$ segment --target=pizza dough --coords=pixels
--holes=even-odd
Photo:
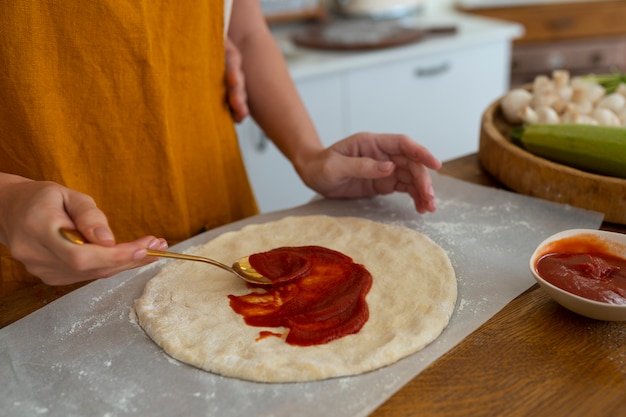
[[[249,225],[238,231],[225,233],[204,245],[189,249],[189,253],[213,258],[228,264],[243,256],[282,246],[318,245],[342,252],[367,268],[373,276],[373,285],[367,296],[370,318],[360,332],[320,345],[304,347],[288,345],[281,337],[259,337],[261,331],[282,332],[286,329],[253,327],[246,325],[241,317],[230,308],[228,294],[241,295],[250,292],[243,281],[220,269],[197,262],[171,261],[147,284],[142,295],[134,304],[139,323],[150,337],[170,355],[178,360],[221,375],[262,382],[285,382],[308,381],[363,373],[389,365],[423,348],[435,339],[447,325],[454,310],[457,294],[456,276],[446,253],[426,236],[407,228],[353,217],[318,216],[287,217],[277,221],[256,225]]]

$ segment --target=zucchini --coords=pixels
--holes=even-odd
[[[550,125],[529,125],[513,131],[514,140],[531,153],[549,160],[582,170],[598,174],[622,178],[626,178],[626,128],[618,127],[576,124],[552,124]]]

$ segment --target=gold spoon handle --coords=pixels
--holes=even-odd
[[[157,250],[147,249],[147,254],[151,256],[196,261],[205,262],[223,269],[229,272],[237,274],[237,272],[230,267],[217,261],[211,259],[198,256],[184,254]],[[81,245],[87,242],[80,232],[71,229],[61,228],[60,231],[61,235],[71,242]]]
[[[216,266],[225,270],[232,273],[236,273],[232,268],[226,265],[214,260],[208,258],[192,255],[178,253],[166,251],[147,249],[147,254],[152,256],[177,259],[204,262]]]
[[[265,285],[272,284],[272,280],[261,275],[249,264],[247,257],[241,259],[231,267],[212,259],[199,256],[149,249],[147,249],[147,255],[151,256],[177,259],[204,262],[220,268],[231,273],[248,282]],[[75,244],[82,245],[86,243],[86,239],[76,230],[61,228],[59,233],[67,240]]]

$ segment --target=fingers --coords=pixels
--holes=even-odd
[[[355,197],[387,194],[396,191],[408,193],[414,201],[416,210],[421,213],[436,211],[436,203],[429,169],[439,169],[442,163],[424,147],[411,140],[407,135],[360,133],[343,140],[332,146],[324,164],[322,175],[326,181],[326,190],[316,190],[329,197]]]
[[[420,168],[424,172],[418,173],[410,173],[403,170],[398,170],[398,177],[399,179],[396,185],[396,190],[400,192],[406,192],[411,196],[414,202],[416,210],[420,213],[432,212],[436,211],[436,199],[431,177],[425,167]]]
[[[428,169],[435,170],[441,168],[441,163],[428,149],[412,140],[406,135],[377,135],[377,143],[382,151],[386,153],[396,166],[394,174],[395,180],[395,190],[408,193],[414,201],[416,209],[419,213],[432,212],[436,210],[436,201],[431,179]]]
[[[425,147],[414,141],[406,135],[398,134],[378,134],[367,132],[362,132],[353,135],[343,140],[338,142],[331,147],[333,150],[345,156],[358,157],[369,157],[380,161],[391,160],[397,163],[407,164],[411,162],[419,164],[431,169],[436,170],[441,167],[441,162]]]
[[[113,247],[106,247],[90,243],[79,245],[61,240],[55,245],[48,248],[49,256],[43,257],[40,262],[29,262],[29,272],[41,277],[42,281],[50,285],[64,285],[83,281],[110,277],[123,271],[145,265],[158,260],[155,258],[146,256],[146,248],[161,250],[167,249],[167,244],[163,239],[159,239],[152,236],[147,236],[132,242],[119,244]],[[52,257],[57,261],[51,262]]]
[[[249,110],[247,103],[247,97],[244,74],[242,70],[242,58],[239,51],[233,42],[226,38],[225,43],[226,74],[227,96],[227,100],[234,118],[236,122],[240,122],[248,116]]]
[[[390,161],[381,161],[367,157],[354,158],[342,156],[331,161],[335,165],[328,171],[333,173],[336,178],[346,178],[350,177],[362,179],[369,179],[373,180],[387,177],[392,174],[396,166],[394,162]]]
[[[166,241],[149,235],[128,243],[116,244],[104,213],[99,209],[91,197],[55,183],[43,181],[24,181],[4,187],[3,214],[3,241],[9,249],[13,257],[23,263],[29,272],[39,277],[43,282],[53,285],[67,284],[111,276],[125,270],[153,262],[156,258],[146,256],[146,248],[153,248],[162,250],[167,248]],[[79,230],[88,243],[80,245],[65,240],[58,231],[61,226]]]
[[[416,162],[428,168],[435,170],[439,169],[441,166],[441,162],[425,147],[409,138],[407,135],[386,134],[382,134],[380,135],[376,135],[376,142],[382,151],[392,158],[397,156],[405,158],[411,161]]]

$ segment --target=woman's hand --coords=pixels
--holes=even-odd
[[[340,141],[318,153],[301,160],[297,169],[305,183],[310,187],[326,197],[337,198],[361,197],[392,193],[396,191],[408,193],[414,201],[416,210],[421,213],[436,211],[436,204],[429,169],[437,170],[442,164],[424,147],[411,140],[408,136],[396,134],[378,134],[361,132]]]
[[[227,92],[227,101],[234,119],[238,123],[242,121],[249,115],[249,111],[247,103],[247,95],[245,82],[245,78],[242,67],[242,57],[236,45],[227,37],[225,41],[226,80]]]
[[[428,169],[437,169],[442,165],[428,150],[404,135],[360,133],[351,136],[325,149],[292,80],[283,56],[268,28],[258,1],[252,0],[241,0],[233,3],[233,7],[226,46],[229,73],[239,66],[245,74],[245,84],[243,88],[251,114],[263,131],[292,163],[303,181],[314,190],[327,197],[361,197],[398,191],[410,194],[414,201],[416,209],[421,213],[435,210],[435,199]],[[231,40],[241,55],[238,59],[228,47]]]
[[[29,272],[37,276],[49,285],[62,285],[111,276],[120,272],[152,262],[157,258],[146,257],[146,248],[161,249],[167,248],[166,242],[153,236],[145,236],[132,242],[117,244],[111,231],[104,213],[99,210],[91,197],[52,182],[21,180],[17,181],[0,181],[0,242],[7,245],[13,256],[24,264]],[[59,232],[60,227],[76,229],[84,235],[89,244],[77,245],[62,238]]]

